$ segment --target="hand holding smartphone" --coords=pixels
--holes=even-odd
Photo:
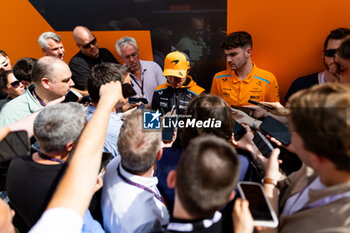
[[[162,130],[162,141],[169,142],[173,141],[175,131],[175,127],[174,124],[177,120],[177,117],[175,116],[176,112],[175,106],[174,104],[171,110],[169,115],[169,113],[167,113],[164,117],[164,123]],[[167,127],[163,127],[165,126],[167,126]]]
[[[264,192],[262,185],[258,183],[252,182],[238,182],[238,188],[239,192],[242,198],[248,200],[249,204],[249,209],[252,215],[253,219],[253,226],[261,226],[274,228],[278,226],[278,221],[277,217],[268,200]]]
[[[270,157],[273,150],[274,149],[270,142],[267,139],[261,132],[258,131],[257,130],[253,139],[253,141],[256,146],[264,157],[268,158]]]
[[[260,102],[259,102],[249,99],[248,102],[249,103],[259,106],[263,108],[270,109],[270,110],[274,110],[275,108],[275,107],[265,104],[264,104]]]

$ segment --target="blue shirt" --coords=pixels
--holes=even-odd
[[[103,151],[111,153],[116,158],[119,154],[117,146],[120,129],[123,123],[123,121],[119,115],[119,114],[112,112],[111,111],[109,119],[107,130],[105,142]],[[86,109],[87,121],[88,119],[89,121],[92,116],[96,109],[96,108],[90,105]]]

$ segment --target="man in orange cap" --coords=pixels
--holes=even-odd
[[[190,67],[188,57],[184,53],[177,51],[168,54],[165,59],[164,66],[164,70],[163,75],[167,78],[167,82],[157,87],[153,95],[152,104],[152,109],[156,110],[160,110],[161,114],[165,114],[171,110],[174,105],[177,113],[178,114],[183,114],[187,107],[189,101],[194,97],[201,94],[204,90],[202,87],[198,86],[188,74]]]

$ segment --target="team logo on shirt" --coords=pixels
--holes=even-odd
[[[152,111],[144,111],[143,114],[143,129],[160,129],[161,127],[161,120],[160,115],[161,117],[161,112],[160,114],[158,109],[156,112]]]

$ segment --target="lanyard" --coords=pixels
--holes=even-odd
[[[349,198],[350,196],[350,191],[349,191],[342,194],[331,195],[315,201],[304,207],[300,210],[299,211],[310,209],[318,207],[325,205],[329,203],[331,203],[344,198]]]
[[[139,87],[141,91],[142,97],[144,97],[144,89],[143,91],[144,83],[144,78],[142,76],[142,72],[141,74],[141,86],[139,83],[136,78],[135,78],[133,74],[130,74],[130,76],[134,81],[138,87]]]
[[[123,181],[129,184],[144,190],[151,193],[160,201],[166,206],[166,204],[162,196],[160,195],[159,195],[150,189],[140,184],[134,182],[130,180],[121,174],[120,170],[120,166],[121,166],[120,164],[117,168],[117,170],[118,174]]]
[[[288,215],[290,216],[293,214],[301,211],[310,209],[323,206],[324,205],[331,203],[344,198],[349,198],[350,196],[350,191],[340,194],[338,194],[327,196],[323,198],[317,200],[305,206],[298,210],[291,212],[292,211],[288,211]],[[298,195],[293,205],[297,202],[302,195],[304,193],[308,186],[305,186]]]
[[[39,151],[38,152],[39,157],[40,157],[45,160],[48,160],[58,162],[62,164],[67,164],[67,161],[66,161],[56,158],[51,157],[44,154]]]
[[[35,89],[33,89],[33,93],[38,100],[40,102],[42,106],[46,106],[46,103],[39,97],[35,91]]]

